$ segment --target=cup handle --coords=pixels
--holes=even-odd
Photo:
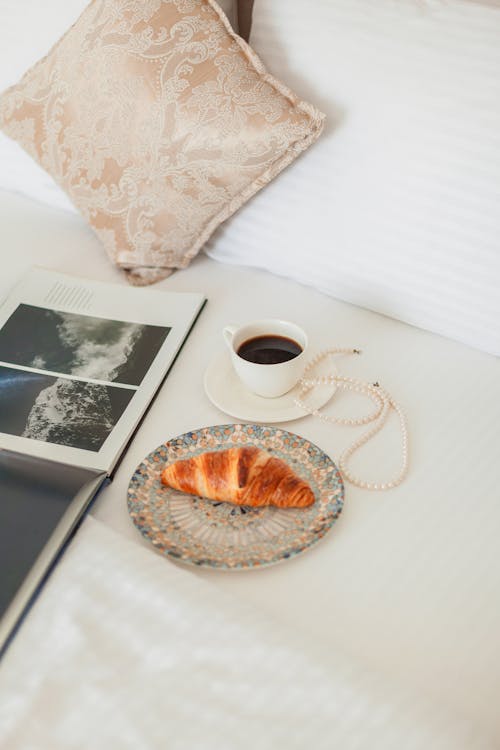
[[[231,350],[232,347],[232,342],[235,331],[236,333],[237,327],[235,326],[226,326],[223,330],[223,337],[227,345]]]

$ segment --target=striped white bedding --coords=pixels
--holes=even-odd
[[[261,267],[316,287],[335,296],[500,355],[500,4],[493,6],[453,0],[316,0],[314,4],[284,0],[260,0],[255,10],[251,43],[272,73],[286,81],[298,94],[317,104],[329,116],[326,131],[316,145],[221,228],[209,247],[209,255],[224,262]]]

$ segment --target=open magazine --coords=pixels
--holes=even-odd
[[[199,315],[205,301],[204,295],[132,288],[85,280],[34,268],[0,305],[0,572],[0,650],[32,596],[103,482],[109,478]]]

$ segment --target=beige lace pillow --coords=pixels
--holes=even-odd
[[[111,258],[127,272],[132,283],[149,283],[169,275],[173,269],[185,267],[218,226],[319,136],[324,116],[268,74],[249,46],[236,36],[214,0],[93,0],[77,21],[47,55],[0,97],[0,127],[20,144],[58,181],[97,233]]]

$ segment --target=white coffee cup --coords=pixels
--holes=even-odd
[[[295,386],[303,374],[308,341],[306,333],[297,325],[291,322],[277,319],[262,319],[239,327],[227,326],[223,329],[223,336],[229,348],[234,369],[245,386],[257,395],[269,398],[282,396]],[[238,354],[240,347],[246,342],[262,336],[275,336],[293,340],[303,351],[287,361],[270,364],[263,364],[249,361]]]

